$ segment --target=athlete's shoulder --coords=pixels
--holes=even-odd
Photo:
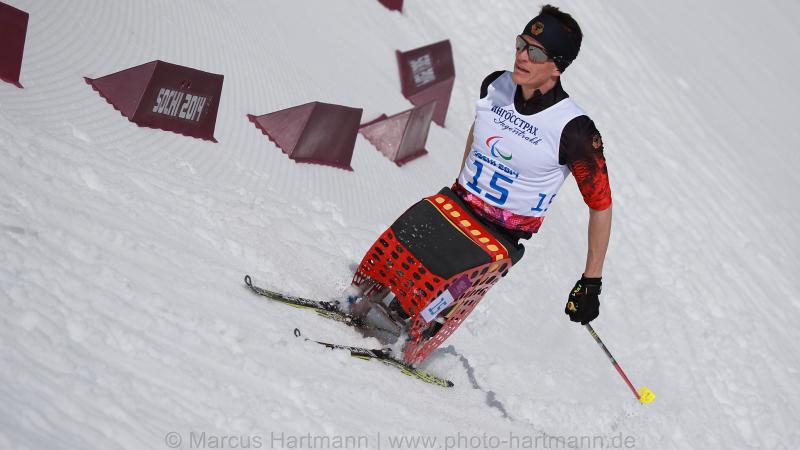
[[[480,94],[480,98],[485,98],[488,93],[488,87],[496,80],[501,76],[509,72],[505,70],[499,70],[492,73],[485,77],[481,85]]]
[[[565,125],[563,133],[565,138],[570,139],[582,139],[588,137],[592,137],[595,135],[599,135],[599,131],[594,122],[588,115],[583,114],[575,117]]]
[[[568,122],[563,129],[561,137],[560,154],[560,163],[565,164],[580,159],[584,159],[597,152],[602,153],[604,149],[601,135],[594,122],[588,115],[579,115]]]

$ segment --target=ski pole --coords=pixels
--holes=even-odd
[[[644,386],[640,387],[638,392],[634,387],[622,369],[598,335],[591,325],[588,322],[585,326],[592,336],[602,349],[611,362],[638,400],[643,404],[648,404],[655,400],[655,395],[651,390]]]

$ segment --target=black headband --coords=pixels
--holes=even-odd
[[[554,61],[559,70],[563,73],[568,66],[574,61],[578,54],[579,50],[568,30],[557,18],[547,14],[541,14],[530,21],[525,27],[521,34],[529,36],[535,39],[543,45],[548,54]]]

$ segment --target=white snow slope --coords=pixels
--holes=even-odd
[[[562,76],[565,89],[590,113],[603,133],[614,195],[614,229],[604,274],[601,317],[593,323],[634,383],[650,387],[659,396],[651,406],[639,405],[586,331],[563,315],[565,297],[584,267],[587,213],[573,181],[566,183],[540,234],[528,242],[526,257],[490,294],[426,367],[457,382],[452,390],[424,384],[383,366],[304,343],[291,334],[296,325],[313,338],[367,346],[378,345],[351,330],[302,311],[262,301],[242,287],[245,272],[263,286],[307,297],[334,298],[349,284],[353,268],[375,237],[411,204],[455,180],[481,79],[492,71],[512,66],[514,37],[538,9],[538,4],[519,1],[407,1],[403,15],[385,10],[377,1],[3,0],[31,14],[21,81],[25,90],[0,83],[0,449],[317,448],[601,448],[799,448],[800,355],[797,208],[800,131],[796,125],[800,3],[708,0],[556,2],[579,19],[586,35],[579,60]],[[400,93],[394,53],[442,40],[452,40],[457,76],[446,128],[432,126],[427,156],[398,169],[359,135],[350,172],[291,161],[246,120],[246,113],[261,114],[315,100],[365,108],[364,120],[411,107]],[[225,75],[215,143],[132,125],[82,81],[158,59]]]

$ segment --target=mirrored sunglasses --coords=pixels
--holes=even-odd
[[[528,56],[531,61],[536,62],[546,62],[549,58],[546,52],[543,48],[537,46],[529,43],[523,39],[521,35],[516,36],[516,49],[517,53],[524,51],[527,47]]]

